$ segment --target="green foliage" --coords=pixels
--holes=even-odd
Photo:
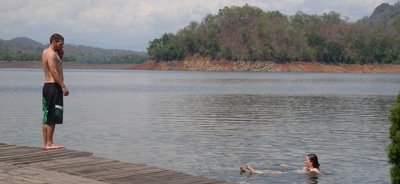
[[[216,24],[212,24],[208,29],[208,38],[211,39],[215,39],[218,32],[218,28]]]
[[[395,16],[397,17],[392,21],[391,26],[395,28],[397,31],[398,32],[400,33],[400,15],[397,15],[399,16]]]
[[[249,38],[249,32],[247,28],[248,27],[241,27],[239,32],[240,32],[241,37],[242,35],[243,43],[247,43],[247,42]]]
[[[7,61],[40,61],[41,59],[41,54],[37,53],[23,53],[19,51],[20,52],[8,52],[0,53],[0,60]]]
[[[319,47],[317,46],[321,47],[325,46],[325,41],[326,39],[322,36],[315,33],[312,33],[306,36],[307,38],[308,45],[312,47]]]
[[[224,48],[224,55],[223,56],[226,60],[231,61],[233,59],[232,54],[231,48],[228,46]]]
[[[323,61],[328,62],[328,63],[331,62],[337,63],[342,61],[343,56],[343,52],[339,44],[335,42],[328,42],[325,46],[325,51],[323,55]]]
[[[208,44],[207,46],[208,48],[208,52],[210,56],[214,59],[215,59],[219,50],[219,45],[217,39],[213,38]]]
[[[214,59],[224,59],[230,61],[242,60],[255,61],[276,61],[280,62],[301,61],[312,61],[330,63],[356,63],[360,64],[377,63],[398,63],[400,59],[400,18],[390,19],[391,25],[368,24],[368,17],[355,23],[349,23],[346,19],[342,19],[339,13],[331,12],[320,15],[308,15],[302,12],[298,12],[292,16],[287,16],[277,11],[264,12],[262,9],[247,5],[240,7],[236,6],[224,7],[216,15],[208,14],[201,23],[192,22],[175,34],[166,34],[150,42],[148,50],[150,58],[157,61],[170,60],[178,60],[197,55]],[[165,57],[164,52],[173,52],[173,48],[183,54],[175,57]]]
[[[388,118],[392,123],[392,124],[389,130],[389,138],[393,141],[389,144],[387,148],[388,154],[388,162],[393,165],[391,169],[391,175],[392,183],[400,183],[400,94],[398,94],[395,99],[395,103],[393,108],[391,109],[391,113]]]
[[[192,21],[189,25],[182,30],[181,29],[181,33],[183,37],[184,45],[186,46],[186,50],[191,54],[195,53],[196,49],[196,45],[194,37],[195,32],[198,26],[198,24],[196,21]]]
[[[157,61],[166,61],[179,60],[183,60],[184,58],[184,50],[181,46],[173,42],[176,42],[176,36],[170,33],[162,35],[162,38],[158,39],[157,38],[152,41],[150,41],[148,49],[148,52],[150,59]],[[186,39],[187,43],[191,43],[191,39],[187,37]],[[193,46],[187,46],[190,47],[195,47]]]
[[[392,166],[391,170],[390,168],[391,179],[391,183],[394,184],[399,184],[400,182],[400,167],[398,166]]]

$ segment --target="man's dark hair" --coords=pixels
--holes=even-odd
[[[64,37],[61,35],[57,33],[53,34],[50,38],[50,44],[54,41],[59,42],[60,41],[64,41]]]

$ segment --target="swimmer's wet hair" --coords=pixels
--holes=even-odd
[[[307,155],[309,159],[313,165],[314,168],[318,168],[319,170],[320,165],[318,161],[318,158],[316,154],[309,154]]]

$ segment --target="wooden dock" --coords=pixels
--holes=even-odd
[[[66,148],[51,150],[42,150],[42,148],[12,145],[0,143],[0,184],[5,183],[11,183],[20,184],[24,183],[41,184],[46,183],[91,184],[126,184],[130,183],[151,184],[160,184],[164,183],[173,184],[221,184],[230,182],[201,177],[140,164],[125,163],[120,161],[94,156],[92,153],[72,150]]]

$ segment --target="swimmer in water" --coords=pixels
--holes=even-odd
[[[317,155],[313,154],[308,154],[306,157],[304,162],[305,162],[306,167],[303,167],[303,171],[315,172],[315,173],[319,174],[323,174],[320,170],[319,168],[320,164],[319,164]],[[251,167],[248,165],[246,165],[246,167],[241,166],[240,169],[241,172],[247,172],[247,170],[250,171],[250,174],[267,174],[265,173],[274,174],[281,174],[286,173],[281,171],[263,170],[256,170]],[[285,167],[289,167],[289,165],[283,164],[279,165]]]

